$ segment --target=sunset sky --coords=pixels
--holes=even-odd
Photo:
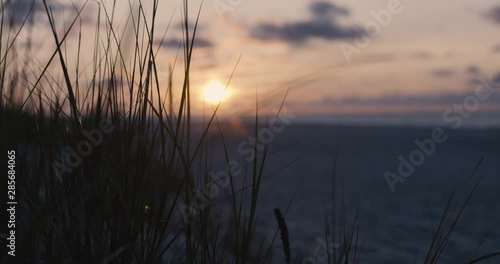
[[[411,0],[305,1],[208,0],[203,3],[193,62],[192,82],[199,98],[198,110],[202,107],[202,89],[210,82],[226,83],[240,55],[241,59],[230,87],[229,96],[223,103],[221,114],[252,113],[257,93],[263,107],[277,107],[289,86],[290,93],[287,99],[287,111],[313,120],[328,120],[341,116],[370,118],[376,116],[396,115],[410,120],[425,115],[438,119],[455,103],[462,103],[467,96],[474,94],[478,77],[500,82],[500,4],[494,0]],[[157,36],[159,45],[164,29],[172,18],[172,24],[165,36],[158,59],[164,73],[168,72],[168,65],[173,63],[178,44],[182,37],[180,28],[182,1],[160,1]],[[46,50],[53,49],[53,39],[43,37],[47,22],[42,11],[37,13],[33,22],[38,29],[34,36],[38,51],[36,55],[42,62],[47,55]],[[84,13],[84,33],[92,43],[94,36],[97,1],[89,1]],[[500,95],[496,94],[481,102],[478,113],[500,114]],[[70,21],[76,13],[68,1],[50,2],[54,6],[60,21]],[[119,1],[115,18],[116,25],[123,25],[130,13],[127,1]],[[375,24],[380,28],[364,41],[364,45],[359,45],[359,36]],[[17,6],[17,17],[25,10],[32,0],[19,0],[12,6]],[[189,1],[190,19],[194,20],[201,1]],[[376,21],[375,14],[392,14],[385,26]],[[345,55],[345,47],[357,49],[349,56]],[[179,64],[176,79],[180,83],[182,68]],[[75,1],[75,6],[81,6],[82,1]],[[109,9],[113,1],[105,1]],[[43,11],[43,6],[37,4],[38,10]]]

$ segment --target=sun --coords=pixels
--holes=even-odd
[[[229,93],[225,86],[218,82],[214,81],[206,85],[203,92],[203,98],[206,102],[213,103],[218,103],[222,101],[227,98]]]

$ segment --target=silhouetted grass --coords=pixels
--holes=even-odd
[[[79,62],[82,43],[81,13],[85,6],[81,7],[62,35],[49,5],[44,0],[43,4],[49,23],[55,50],[45,66],[30,61],[31,74],[21,75],[24,66],[17,64],[26,58],[16,52],[15,37],[28,24],[3,26],[3,22],[7,15],[2,12],[2,30],[9,27],[8,36],[2,31],[2,43],[7,43],[8,50],[0,50],[2,55],[1,116],[2,127],[1,136],[3,142],[15,142],[12,146],[19,150],[22,167],[18,171],[23,193],[21,217],[23,230],[17,246],[28,252],[25,261],[55,263],[156,263],[160,262],[213,263],[226,259],[242,264],[253,257],[250,248],[254,247],[255,213],[267,149],[261,157],[258,150],[253,160],[252,186],[238,187],[232,183],[230,190],[221,189],[219,197],[211,197],[206,194],[212,186],[219,185],[222,179],[212,179],[206,138],[210,130],[222,129],[220,125],[213,128],[219,106],[215,107],[207,123],[200,127],[192,121],[191,112],[192,99],[190,84],[191,63],[201,6],[192,29],[188,15],[188,1],[183,1],[182,22],[184,43],[182,47],[184,79],[180,91],[178,104],[174,105],[173,69],[180,66],[171,67],[167,84],[160,83],[158,73],[156,38],[155,27],[159,1],[153,1],[153,8],[149,18],[140,1],[136,7],[130,6],[131,15],[126,23],[132,28],[134,37],[133,54],[123,54],[122,49],[125,32],[118,32],[114,25],[114,7],[109,11],[104,3],[98,6],[93,63],[90,70],[91,80],[83,79]],[[103,140],[75,165],[58,175],[52,163],[67,164],[67,147],[76,151],[88,132],[98,128],[102,120],[110,120],[115,129],[109,134],[103,133]],[[234,220],[234,225],[224,226],[220,219],[218,201],[229,192],[233,209],[228,212]],[[67,47],[66,40],[71,31],[79,34],[77,47]],[[69,66],[67,52],[76,50],[76,67]],[[226,238],[224,233],[235,233],[236,238]],[[238,242],[228,247],[228,239]],[[251,202],[246,209],[247,198]]]
[[[192,29],[188,15],[188,1],[184,0],[182,12],[183,44],[180,48],[183,66],[173,65],[169,68],[167,84],[160,83],[157,58],[159,48],[155,46],[159,0],[153,0],[151,14],[147,14],[141,1],[135,7],[130,3],[130,15],[125,23],[132,28],[132,54],[124,54],[125,32],[119,32],[115,25],[114,1],[111,11],[101,2],[95,15],[96,27],[93,42],[92,64],[85,71],[80,64],[81,48],[91,42],[82,40],[82,6],[61,35],[61,27],[47,2],[43,1],[54,47],[45,65],[30,57],[31,45],[22,51],[16,44],[20,31],[29,26],[25,20],[20,26],[9,20],[2,1],[0,25],[0,139],[3,145],[16,149],[20,165],[16,168],[21,195],[19,217],[18,249],[24,253],[22,261],[28,263],[229,263],[271,262],[269,257],[274,240],[265,249],[256,233],[259,195],[269,149],[267,144],[261,152],[254,141],[254,155],[250,163],[245,165],[250,177],[244,186],[237,186],[230,170],[226,179],[212,178],[207,135],[214,130],[219,134],[225,153],[224,159],[229,166],[229,156],[222,127],[217,116],[218,104],[201,128],[191,119],[192,100],[190,76],[201,5]],[[111,133],[103,133],[102,141],[75,165],[59,176],[53,162],[68,164],[68,148],[75,150],[86,139],[89,131],[98,130],[102,121],[107,119],[115,128]],[[359,230],[355,222],[350,231],[344,226],[340,237],[341,250],[329,258],[329,263],[348,263],[350,256],[356,263]],[[431,264],[437,261],[454,227],[455,222],[442,240],[437,234],[427,257]],[[278,219],[285,248],[286,262],[290,262],[290,248],[284,218],[280,213]],[[184,78],[179,89],[173,87],[173,71],[181,66]],[[213,186],[221,186],[224,179],[229,181],[227,188],[220,188],[220,196],[207,195]],[[70,33],[78,33],[77,47],[68,47],[67,39]],[[254,134],[259,132],[259,107],[256,103]],[[230,219],[230,223],[222,223],[222,213]],[[335,231],[326,224],[326,236]],[[489,258],[499,253],[494,253],[469,262]],[[222,208],[221,200],[230,205],[227,210]],[[84,71],[91,74],[89,78],[82,77]],[[75,66],[69,59],[76,56]]]

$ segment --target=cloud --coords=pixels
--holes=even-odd
[[[487,18],[492,21],[500,25],[500,5],[494,7],[489,11],[486,14],[486,18]]]
[[[185,24],[184,22],[180,22],[180,23],[175,24],[174,28],[178,30],[182,30],[185,29]],[[188,24],[188,28],[189,32],[193,32],[193,31],[195,28],[195,23],[189,21]],[[206,28],[205,25],[201,25],[199,22],[196,26],[196,30],[198,31]]]
[[[469,82],[469,89],[457,92],[445,92],[437,94],[408,95],[400,94],[386,94],[382,96],[374,98],[364,98],[356,96],[340,98],[327,97],[319,100],[314,103],[321,105],[346,106],[351,106],[353,107],[366,105],[401,106],[421,106],[444,105],[451,105],[464,102],[467,97],[475,94],[476,89],[480,86],[484,88],[486,84],[482,81],[483,77],[474,77]],[[500,72],[487,81],[489,86],[491,86],[498,90],[500,89]],[[500,93],[491,93],[491,97],[486,100],[484,104],[500,104]],[[470,70],[479,72],[479,69],[473,65],[468,67],[469,72]]]
[[[476,74],[476,77],[471,78],[468,82],[471,86],[475,87],[480,86],[485,86],[485,80],[484,82],[485,77],[480,77],[484,74],[478,75],[480,74]],[[496,89],[500,89],[500,73],[495,74],[497,75],[493,75],[489,78],[491,79],[490,84],[491,86],[496,87],[498,88]]]
[[[5,12],[7,16],[9,22],[12,21],[13,25],[20,25],[24,23],[28,25],[33,25],[39,22],[36,21],[38,17],[45,17],[45,8],[41,0],[16,0],[14,1],[7,1],[5,4]],[[60,13],[65,6],[54,1],[47,1],[47,4],[52,10],[55,14]]]
[[[336,23],[336,18],[340,16],[349,16],[349,10],[331,3],[322,1],[320,2],[314,2],[310,4],[309,8],[312,16],[309,20],[289,22],[283,24],[261,23],[251,30],[251,36],[262,41],[267,41],[278,40],[296,44],[302,44],[312,38],[316,38],[325,40],[329,40],[353,38],[358,36],[364,31],[353,27],[344,27]]]
[[[34,24],[34,18],[37,12],[40,12],[44,10],[44,7],[41,1],[29,0],[17,0],[15,1],[7,1],[6,12],[9,18],[9,21],[12,21],[13,24],[18,25],[22,24],[26,18],[26,23],[30,24]],[[30,16],[27,18],[28,14]]]
[[[155,42],[156,44],[166,48],[177,48],[180,46],[178,45],[184,46],[184,41],[183,41],[179,39],[170,38],[172,39],[167,39],[162,42],[159,40]],[[194,41],[194,47],[197,48],[210,48],[214,47],[214,46],[213,42],[207,39],[199,37],[196,37]]]
[[[447,78],[453,76],[455,73],[455,71],[451,69],[436,69],[431,72],[433,76],[440,78]]]
[[[261,40],[271,40],[276,39],[299,44],[311,38],[317,38],[330,40],[334,39],[353,38],[358,34],[355,31],[343,29],[330,22],[307,21],[307,22],[288,23],[280,26],[266,23],[262,24],[255,30],[253,32],[252,36]]]
[[[472,64],[470,65],[466,68],[467,73],[474,74],[479,74],[480,72],[480,70],[478,66]]]
[[[349,15],[350,11],[346,8],[337,6],[337,5],[327,2],[314,2],[309,6],[310,10],[314,16],[320,16],[339,15]]]
[[[493,76],[492,82],[500,85],[500,73],[498,73],[494,78]]]
[[[412,95],[408,96],[398,95],[384,95],[383,97],[373,98],[366,98],[354,97],[337,99],[329,98],[322,99],[315,103],[325,105],[331,105],[342,106],[346,105],[350,106],[373,105],[420,105],[424,106],[433,105],[452,105],[457,103],[461,103],[469,96],[474,94],[473,90],[468,92],[458,93],[444,93],[436,95]],[[500,103],[500,94],[492,94],[492,97],[488,99],[488,103]]]
[[[500,53],[500,44],[497,45],[492,48],[493,53]]]

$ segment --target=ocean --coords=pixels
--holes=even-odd
[[[362,263],[420,263],[424,261],[447,204],[455,189],[453,214],[459,212],[469,193],[475,188],[441,255],[440,263],[463,263],[473,256],[484,255],[498,251],[500,243],[500,225],[494,226],[500,215],[500,130],[495,129],[473,128],[454,130],[446,127],[441,130],[441,142],[432,144],[435,127],[361,126],[318,125],[289,125],[267,137],[270,143],[269,155],[266,161],[259,202],[257,234],[270,241],[278,227],[272,210],[279,207],[284,213],[290,203],[290,208],[285,218],[289,231],[293,263],[328,263],[324,261],[311,262],[312,257],[320,259],[327,253],[324,245],[326,222],[330,227],[335,226],[336,233],[351,232],[355,222],[359,228],[357,259]],[[249,137],[253,132],[250,125],[226,136],[229,157],[243,165],[248,155]],[[273,253],[279,264],[283,255],[278,234]],[[400,156],[409,163],[413,170],[403,166],[404,178],[398,171]],[[391,186],[385,176],[388,172],[400,178]],[[415,140],[428,143],[426,152],[416,145]],[[223,153],[219,147],[213,160],[221,160]],[[448,219],[443,230],[445,235],[453,219]],[[235,176],[242,185],[245,173]],[[329,252],[342,250],[334,245]]]

